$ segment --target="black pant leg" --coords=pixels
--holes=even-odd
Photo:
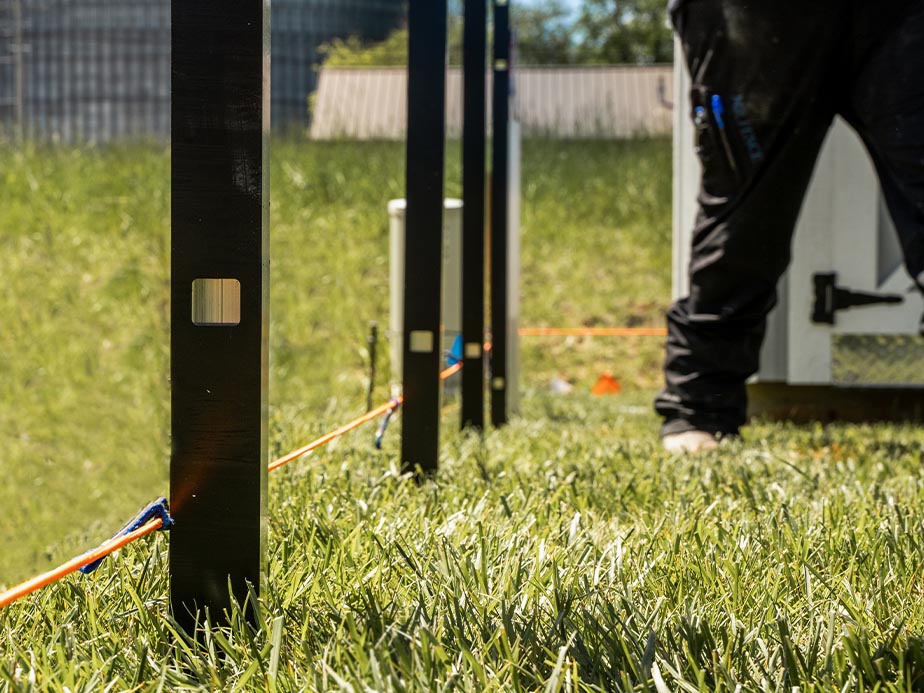
[[[924,0],[886,0],[892,11],[882,18],[882,6],[870,7],[871,16],[861,23],[866,29],[856,77],[849,94],[849,102],[845,104],[844,115],[854,126],[866,144],[877,170],[884,195],[899,236],[907,269],[920,289],[924,292]]]
[[[834,113],[838,86],[838,65],[844,45],[844,28],[848,22],[839,0],[751,2],[747,0],[688,0],[674,16],[692,80],[691,113],[697,134],[697,150],[703,169],[698,215],[693,234],[689,296],[674,303],[669,310],[665,366],[665,387],[656,398],[655,407],[664,418],[663,435],[693,429],[733,435],[744,422],[746,411],[745,380],[756,371],[767,315],[776,300],[776,284],[789,262],[791,236],[814,163]]]

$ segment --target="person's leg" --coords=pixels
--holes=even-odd
[[[859,67],[843,113],[864,140],[877,169],[884,195],[900,239],[907,269],[919,288],[924,292],[924,0],[885,3],[894,7],[890,15],[883,16],[881,6],[868,8],[871,16],[858,18],[857,25],[865,28],[865,33],[858,42],[863,52],[856,57]]]
[[[668,331],[665,364],[665,387],[656,398],[655,407],[664,418],[662,436],[697,430],[722,435],[735,434],[746,419],[745,380],[757,370],[766,316],[776,301],[775,285],[789,262],[791,235],[814,163],[834,114],[837,70],[846,24],[839,0],[752,2],[745,0],[688,0],[674,16],[692,79],[692,116],[697,134],[697,152],[703,167],[698,217],[693,233],[689,296],[674,303],[667,313]]]

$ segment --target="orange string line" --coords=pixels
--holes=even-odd
[[[269,464],[268,469],[271,472],[322,446],[327,444],[364,424],[397,408],[403,401],[403,397],[398,397],[393,400],[374,409],[352,421],[312,442],[277,459]],[[461,370],[463,364],[459,362],[447,368],[440,373],[440,379],[445,380]]]
[[[303,447],[289,453],[275,460],[269,464],[268,470],[272,472],[286,464],[338,438],[361,425],[378,417],[397,407],[396,402],[390,402],[374,409],[364,415]]]
[[[440,379],[445,380],[461,370],[463,366],[462,362],[458,362],[453,365],[447,368],[440,373]]]
[[[0,609],[17,600],[61,579],[67,575],[114,552],[132,542],[160,529],[162,522],[162,518],[155,518],[143,526],[125,535],[109,540],[95,549],[75,558],[60,566],[24,582],[0,594]]]
[[[0,594],[0,609],[15,601],[55,582],[89,564],[109,555],[119,549],[159,529],[162,525],[162,519],[156,518],[145,525],[125,535],[109,540],[100,546],[49,571],[26,581]],[[403,397],[398,397],[303,447],[273,461],[267,468],[272,471],[332,441],[350,431],[398,407],[403,401]],[[462,369],[462,363],[457,363],[439,373],[444,381]]]
[[[629,327],[617,328],[559,328],[537,327],[519,328],[519,336],[602,336],[621,337],[640,336],[663,337],[667,335],[667,328],[649,327],[643,327],[633,328]]]

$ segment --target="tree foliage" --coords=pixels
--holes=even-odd
[[[350,36],[346,38],[336,38],[322,45],[319,50],[325,66],[336,67],[391,67],[406,66],[408,59],[408,31],[405,26],[395,30],[384,41],[367,43],[356,36]],[[460,65],[462,60],[463,24],[460,16],[452,13],[449,20],[448,37],[449,63],[453,65]]]
[[[562,65],[573,64],[578,59],[577,50],[574,40],[574,21],[569,12],[559,0],[549,0],[541,6],[515,6],[511,14],[514,30],[516,35],[518,56],[520,63],[530,65]]]
[[[407,60],[408,31],[405,27],[394,31],[382,42],[366,44],[358,36],[350,36],[346,38],[336,38],[322,45],[319,50],[324,59],[324,65],[332,67],[367,67],[372,66],[383,67],[406,66]]]
[[[625,63],[646,64],[671,62],[673,46],[672,37],[666,19],[666,0],[585,0],[576,15],[570,12],[560,0],[546,0],[543,4],[534,6],[514,5],[511,15],[516,36],[519,62],[524,65],[553,65]],[[342,39],[335,39],[320,48],[327,66],[403,66],[407,64],[407,28],[399,28],[383,41],[375,43],[365,43],[355,36]],[[449,62],[454,65],[461,65],[463,33],[460,2],[453,0],[450,6],[449,45]]]
[[[580,38],[579,47],[580,61],[586,63],[664,63],[672,61],[673,53],[672,34],[666,22],[665,0],[584,0],[575,28]]]

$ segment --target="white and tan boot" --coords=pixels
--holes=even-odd
[[[665,450],[672,453],[681,454],[698,454],[716,449],[719,444],[718,438],[711,433],[699,430],[690,430],[682,432],[666,435],[662,439],[662,444]]]

